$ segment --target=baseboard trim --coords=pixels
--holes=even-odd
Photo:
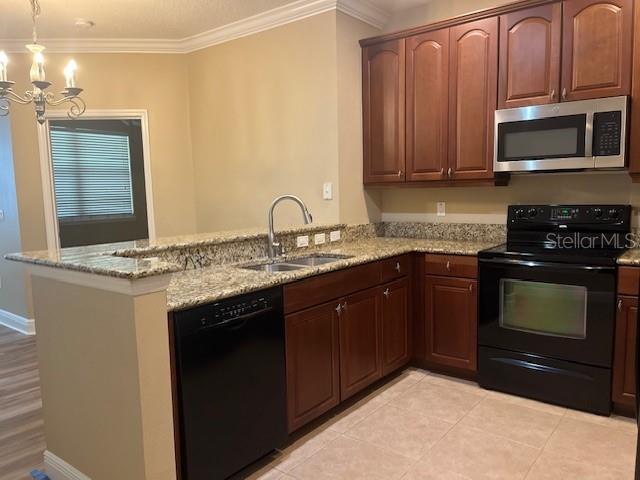
[[[51,452],[47,450],[44,453],[44,459],[45,471],[51,480],[91,480],[91,478],[81,472]]]
[[[29,319],[5,310],[0,309],[0,324],[26,335],[35,335],[35,323],[33,319]]]

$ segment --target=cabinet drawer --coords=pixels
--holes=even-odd
[[[477,278],[477,257],[473,256],[447,255],[426,254],[425,259],[425,273],[429,275],[435,275],[459,277],[473,278]]]
[[[285,286],[284,291],[284,306],[285,314],[291,313],[335,299],[380,284],[380,262],[375,262],[349,268],[302,280]]]
[[[640,292],[640,267],[633,267],[621,266],[618,270],[618,280],[617,293],[624,295],[638,296]]]
[[[380,262],[381,268],[381,276],[382,284],[405,276],[409,273],[410,263],[410,259],[408,255],[404,255],[387,259]]]

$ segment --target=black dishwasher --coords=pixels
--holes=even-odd
[[[287,437],[286,419],[285,336],[281,287],[241,296],[174,314],[176,373],[178,390],[180,446],[180,466],[183,480],[213,480],[226,478],[283,444]]]

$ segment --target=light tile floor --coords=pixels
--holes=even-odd
[[[250,480],[314,480],[318,479],[419,480],[521,479],[532,480],[612,480],[633,478],[636,441],[636,425],[634,420],[616,416],[606,418],[482,389],[474,383],[409,368],[396,378],[300,438],[274,457],[268,464],[249,476]]]

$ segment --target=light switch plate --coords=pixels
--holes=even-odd
[[[444,217],[446,214],[446,203],[444,202],[437,202],[437,216],[440,217]]]
[[[335,230],[337,231],[331,231],[330,234],[330,241],[332,242],[339,241],[341,238],[341,234],[340,230]]]
[[[298,236],[297,239],[296,243],[298,248],[305,247],[307,247],[309,244],[309,236],[307,235],[303,235],[305,236]]]
[[[324,233],[318,233],[320,234],[315,234],[314,239],[314,243],[317,245],[324,244],[326,241],[326,234]]]
[[[323,199],[328,200],[332,200],[333,196],[332,195],[332,184],[331,182],[327,182],[323,184]]]

